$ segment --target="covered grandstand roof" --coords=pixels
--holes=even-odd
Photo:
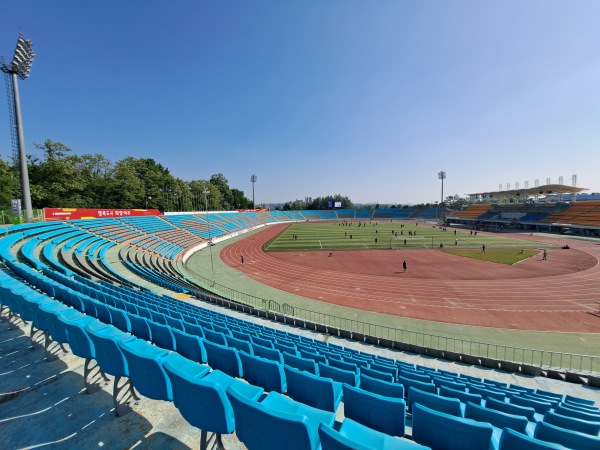
[[[519,198],[537,197],[543,195],[559,194],[560,195],[570,193],[579,193],[589,189],[559,184],[548,184],[531,188],[527,188],[501,191],[492,191],[467,194],[471,197],[479,197],[483,199],[496,198],[496,199]]]

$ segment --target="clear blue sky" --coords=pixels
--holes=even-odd
[[[600,193],[600,1],[432,1],[277,0],[265,1],[4,1],[0,4],[0,55],[11,58],[19,31],[33,41],[36,56],[29,79],[19,83],[27,151],[35,154],[34,144],[50,139],[66,144],[78,153],[101,153],[113,162],[126,156],[155,159],[183,180],[204,179],[222,172],[233,186],[252,196],[251,174],[257,174],[256,203],[279,202],[340,193],[356,202],[415,203],[440,200],[439,170],[446,170],[444,195],[496,190],[502,185],[563,178],[566,185],[576,173],[579,186]],[[11,154],[5,94],[0,94],[0,153],[5,159]]]

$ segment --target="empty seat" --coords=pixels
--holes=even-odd
[[[432,393],[422,391],[411,386],[408,391],[408,411],[411,412],[414,404],[418,403],[431,409],[453,415],[461,417],[463,416],[464,405],[458,399],[445,397]]]
[[[346,383],[353,386],[357,386],[359,382],[359,377],[357,373],[320,363],[318,363],[319,376],[326,378],[330,378],[335,381],[342,383]]]
[[[207,444],[207,432],[216,433],[218,442],[222,445],[220,435],[232,433],[235,428],[234,413],[226,393],[227,387],[218,382],[222,374],[213,372],[213,376],[204,376],[210,368],[193,363],[195,366],[184,363],[178,358],[185,359],[177,354],[171,354],[165,360],[163,364],[172,385],[174,403],[184,418],[192,425],[202,430],[200,448],[205,449]],[[255,399],[261,395],[262,390],[259,389],[250,395]]]
[[[499,450],[546,450],[550,449],[559,450],[567,450],[564,446],[557,444],[543,441],[507,428],[502,431],[502,433],[499,444]]]
[[[321,448],[318,436],[318,427],[322,422],[330,426],[335,422],[335,415],[330,412],[320,410],[295,401],[275,392],[270,393],[261,403],[245,397],[234,388],[228,389],[228,395],[234,410],[236,435],[248,450],[278,449],[299,450],[311,450]]]
[[[353,419],[345,418],[338,432],[332,427],[322,423],[319,427],[319,436],[323,450],[425,450],[430,449],[419,444],[394,438],[384,433],[379,432],[352,420]]]
[[[600,446],[600,437],[596,436],[592,436],[587,434],[569,430],[550,424],[543,422],[539,422],[536,427],[534,437],[541,440],[552,442],[563,445],[568,448],[576,450],[597,450]]]
[[[132,341],[119,341],[119,345],[127,361],[129,372],[129,378],[137,390],[143,395],[152,399],[170,401],[172,397],[171,383],[163,367],[163,360],[169,352],[163,349],[157,347],[141,339],[137,339]]]
[[[588,421],[572,417],[565,416],[549,410],[544,416],[543,421],[563,428],[588,434],[595,436],[600,436],[600,421]]]
[[[205,340],[203,343],[206,351],[208,364],[213,368],[221,371],[233,377],[242,377],[243,372],[241,363],[237,349],[224,346]]]
[[[439,450],[487,450],[498,446],[492,444],[493,427],[488,423],[484,423],[439,412],[425,407],[417,403],[413,406],[412,421],[412,437],[418,443]]]
[[[342,398],[342,384],[334,381],[329,378],[320,377],[307,372],[297,370],[286,365],[284,368],[287,382],[287,393],[291,398],[310,406],[328,411],[335,412]]]
[[[285,393],[287,389],[287,385],[284,370],[282,365],[274,361],[254,356],[242,351],[238,353],[242,364],[244,379],[251,384],[262,387],[267,391],[273,391],[281,393]]]
[[[319,375],[317,364],[313,359],[304,358],[285,352],[282,354],[283,358],[284,364],[299,370],[304,371],[311,373],[315,375]]]
[[[405,398],[405,390],[403,384],[389,382],[370,377],[361,373],[359,387],[364,390],[384,396],[396,398]]]
[[[386,397],[344,384],[343,386],[344,402],[344,416],[370,428],[392,436],[396,436],[403,437],[405,433],[405,426],[406,404],[404,400],[399,398]]]

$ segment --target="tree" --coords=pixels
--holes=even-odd
[[[33,206],[38,208],[49,207],[83,207],[87,206],[84,196],[85,186],[85,181],[78,167],[82,160],[79,156],[71,154],[72,150],[62,143],[47,140],[42,144],[35,144],[36,149],[44,151],[44,159],[40,162],[34,161],[29,171],[30,185],[36,185],[37,189],[31,189],[32,202]]]
[[[18,190],[18,178],[14,169],[7,162],[0,158],[0,209],[8,209],[11,205],[11,199],[16,198],[16,194]]]
[[[234,201],[231,190],[226,179],[223,174],[219,173],[220,174],[213,174],[210,179],[210,183],[218,189],[221,195],[221,202],[218,209],[227,210],[232,210],[234,207]]]

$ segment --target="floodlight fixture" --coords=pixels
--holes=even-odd
[[[29,77],[32,64],[35,54],[32,49],[32,41],[23,38],[22,34],[20,34],[17,43],[11,64],[2,63],[1,68],[2,71],[8,74],[14,74],[23,80]]]
[[[446,172],[444,171],[440,171],[438,174],[438,179],[442,180],[441,181],[441,199],[440,203],[442,204],[444,203],[444,199],[443,190],[444,180],[446,177]]]
[[[25,212],[24,218],[26,222],[33,222],[33,213],[30,190],[24,134],[22,124],[19,92],[17,78],[23,80],[29,77],[33,59],[35,55],[32,49],[32,41],[24,39],[21,33],[19,36],[11,64],[5,63],[3,59],[0,59],[0,70],[6,74],[9,79],[8,83],[12,84],[12,98],[9,98],[9,107],[14,109],[14,122],[11,116],[11,127],[16,128],[16,135],[17,139],[20,170],[22,195]]]

